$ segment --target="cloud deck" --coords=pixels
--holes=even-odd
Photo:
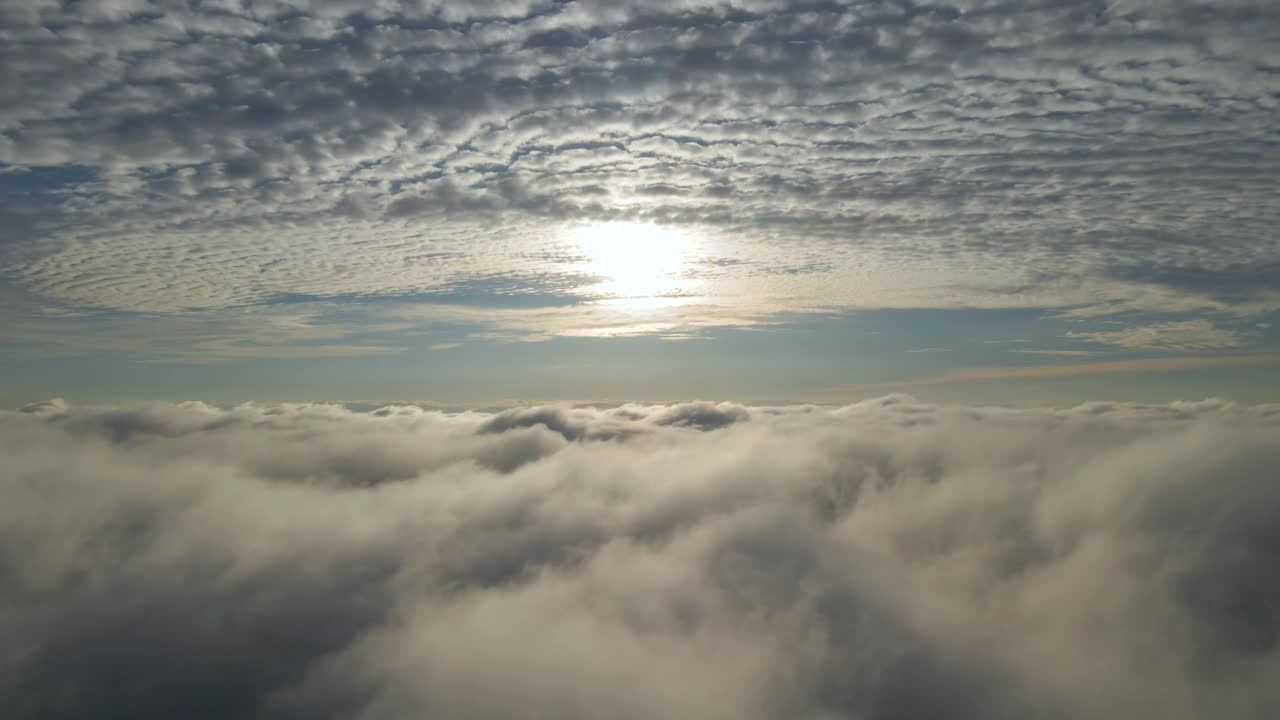
[[[402,405],[364,414],[329,405],[211,407],[196,403],[118,408],[45,403],[0,416],[0,698],[7,717],[370,718],[832,718],[836,717],[1267,718],[1280,713],[1280,585],[1273,570],[1280,547],[1279,408],[1212,401],[1163,405],[1089,404],[1066,410],[1012,410],[930,405],[893,395],[841,408],[757,407],[707,403],[445,414]]]

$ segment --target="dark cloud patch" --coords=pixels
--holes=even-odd
[[[507,410],[494,416],[481,425],[476,431],[481,434],[503,433],[514,428],[527,428],[540,426],[559,434],[571,441],[583,439],[592,440],[612,440],[644,432],[643,427],[624,422],[614,423],[590,410],[553,407],[532,407]]]
[[[1165,286],[1181,292],[1199,295],[1230,304],[1262,301],[1269,295],[1280,293],[1280,262],[1251,262],[1228,265],[1224,267],[1208,267],[1165,265],[1139,265],[1110,267],[1106,272],[1112,277],[1128,282]]]
[[[8,628],[7,639],[26,654],[7,694],[7,711],[18,717],[74,717],[87,712],[101,718],[168,716],[215,719],[258,717],[276,690],[299,681],[307,666],[328,653],[339,651],[384,618],[391,608],[390,580],[396,570],[387,554],[348,553],[298,568],[281,564],[250,573],[235,572],[214,548],[186,553],[171,584],[137,566],[119,568],[119,574],[94,576],[97,586],[72,585],[43,597],[46,607],[6,602],[10,611],[29,624],[27,630]],[[127,557],[136,551],[99,535],[92,546],[103,556]],[[138,528],[137,546],[166,541],[166,528]]]
[[[744,407],[728,403],[697,402],[674,405],[666,409],[655,418],[654,422],[659,425],[695,428],[701,430],[713,430],[723,428],[750,419],[750,412]]]
[[[196,403],[96,409],[51,402],[0,417],[0,664],[0,701],[13,718],[132,717],[510,717],[897,718],[939,714],[973,718],[1271,717],[1280,709],[1274,678],[1280,651],[1273,567],[1280,552],[1280,494],[1272,481],[1280,410],[1214,401],[1160,405],[1097,403],[1061,411],[939,407],[897,395],[842,408],[779,407],[754,410],[706,403],[446,414],[401,405],[365,413],[324,405],[209,407]],[[146,418],[147,430],[115,442],[120,417]],[[359,481],[378,468],[404,468],[397,482]]]
[[[750,419],[751,413],[746,407],[730,403],[692,402],[666,406],[653,407],[629,405],[603,410],[582,408],[537,407],[511,409],[495,415],[477,430],[482,434],[501,433],[511,429],[541,426],[560,434],[568,440],[624,440],[629,437],[650,433],[654,427],[690,428],[704,431],[717,430]]]
[[[563,28],[559,28],[533,34],[524,41],[524,48],[559,49],[582,48],[591,40],[586,34]]]

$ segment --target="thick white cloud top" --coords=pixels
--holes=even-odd
[[[56,400],[0,416],[0,700],[8,717],[601,718],[1052,717],[1269,718],[1280,712],[1280,586],[1273,571],[1280,548],[1280,447],[1275,442],[1280,408],[1209,401],[1166,405],[1091,404],[1064,410],[1017,410],[927,405],[894,395],[841,408],[755,407],[707,403],[603,409],[542,407],[454,415],[400,406],[364,413],[326,405],[212,407],[196,403],[125,408],[69,406]]]

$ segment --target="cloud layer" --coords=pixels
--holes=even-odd
[[[754,408],[712,403],[447,414],[400,406],[364,413],[324,405],[212,407],[194,403],[127,408],[71,407],[56,401],[0,414],[0,701],[10,717],[602,718],[1201,717],[1268,718],[1280,711],[1280,586],[1272,569],[1280,558],[1279,408],[1212,401],[1153,406],[1094,403],[1062,411],[930,406],[897,395],[841,408]]]
[[[0,4],[5,79],[0,87],[0,160],[9,194],[0,257],[21,288],[63,305],[159,312],[239,306],[286,297],[398,295],[482,287],[572,296],[584,284],[562,239],[563,226],[586,220],[643,219],[698,231],[712,240],[684,272],[688,289],[740,307],[734,318],[815,307],[1064,306],[1109,302],[1108,308],[1257,310],[1277,307],[1274,181],[1280,162],[1273,127],[1280,89],[1280,11],[1270,2],[1107,2],[796,3],[767,0],[618,3],[502,2],[105,1],[8,0]]]

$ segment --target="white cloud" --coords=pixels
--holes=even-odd
[[[1261,718],[1280,712],[1280,587],[1275,578],[1280,492],[1273,479],[1280,408],[1211,401],[1165,405],[1090,404],[1062,411],[930,406],[895,395],[842,408],[748,408],[727,404],[524,409],[448,415],[400,405],[362,414],[327,405],[211,407],[197,403],[97,409],[52,402],[0,415],[0,664],[0,698],[10,718],[132,716],[144,712],[186,717],[703,717],[707,718],[888,717]]]
[[[1071,357],[1086,357],[1098,355],[1098,351],[1056,349],[1016,348],[1010,351],[1027,354],[1056,356]]]
[[[1119,346],[1133,350],[1195,351],[1240,347],[1242,343],[1240,336],[1234,331],[1216,327],[1211,321],[1202,319],[1161,323],[1115,331],[1067,332],[1066,337]]]
[[[55,304],[166,313],[258,303],[282,296],[346,297],[434,292],[496,272],[519,276],[532,288],[566,294],[566,267],[547,260],[565,226],[581,220],[642,219],[699,230],[715,242],[705,257],[710,294],[744,318],[777,307],[1051,307],[1259,311],[1280,306],[1269,210],[1277,153],[1269,139],[1276,105],[1280,16],[1272,3],[1151,2],[1132,7],[1094,2],[909,4],[873,2],[811,6],[757,2],[567,4],[535,2],[345,2],[189,3],[165,2],[3,3],[5,77],[0,83],[0,163],[40,169],[23,177],[45,190],[38,202],[0,203],[7,234],[0,246],[6,277]]]
[[[150,362],[207,363],[246,358],[279,357],[287,358],[356,357],[403,352],[403,345],[384,345],[388,338],[397,343],[430,332],[430,325],[378,313],[348,313],[341,319],[334,319],[334,305],[314,302],[142,316],[88,310],[64,313],[44,310],[27,301],[0,308],[0,340],[18,343],[7,348],[10,354],[40,357],[108,352],[129,353]]]

